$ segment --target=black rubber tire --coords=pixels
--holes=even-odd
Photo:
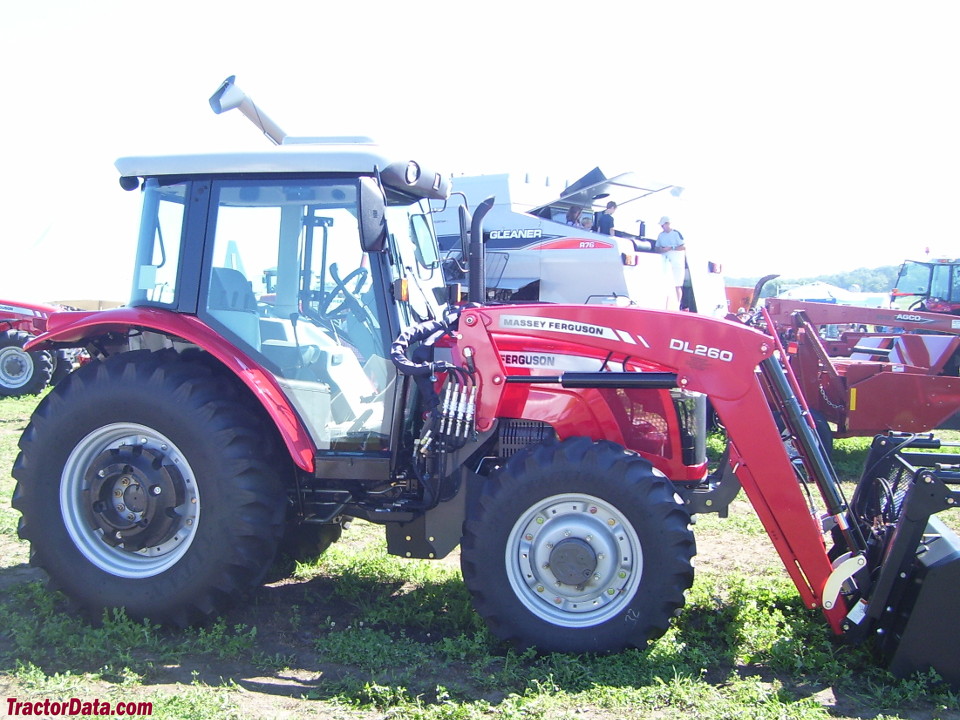
[[[689,515],[676,495],[672,483],[639,456],[614,443],[579,437],[532,446],[514,455],[504,467],[486,481],[478,504],[465,524],[461,558],[463,576],[477,610],[495,635],[520,647],[552,652],[614,652],[629,647],[642,648],[667,630],[670,620],[684,604],[684,592],[691,586],[694,574],[691,561],[696,551]],[[564,566],[572,554],[558,555],[563,544],[581,559]],[[570,582],[572,576],[591,578],[580,586]],[[616,552],[600,552],[611,545]]]
[[[55,386],[73,371],[73,360],[72,353],[62,349],[55,350],[53,369],[49,384]]]
[[[95,618],[110,607],[125,607],[129,616],[182,626],[208,618],[221,611],[244,590],[258,583],[270,566],[283,531],[286,498],[282,485],[269,461],[263,438],[274,433],[247,404],[233,381],[201,363],[184,360],[172,351],[135,351],[83,366],[42,400],[23,434],[13,472],[17,482],[12,505],[21,512],[19,536],[31,543],[31,562],[45,569],[53,583]],[[132,527],[131,532],[155,533],[142,555],[118,546],[102,499],[115,497],[126,511],[144,507],[150,523]],[[140,502],[120,492],[122,486],[140,489]],[[169,477],[179,478],[162,494],[156,488]],[[111,470],[98,476],[97,467]],[[170,508],[156,509],[164,500]],[[141,473],[139,486],[133,469]]]
[[[27,351],[21,350],[32,337],[27,331],[8,330],[0,333],[0,396],[10,397],[23,395],[38,394],[47,386],[50,381],[53,369],[53,359],[48,351]]]

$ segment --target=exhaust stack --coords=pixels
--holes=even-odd
[[[232,75],[225,79],[209,100],[212,109],[217,114],[236,108],[254,124],[259,128],[262,133],[276,145],[281,145],[287,134],[271,118],[261,111],[255,103],[234,83],[236,77]]]

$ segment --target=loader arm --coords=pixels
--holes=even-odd
[[[731,444],[731,465],[803,599],[809,608],[823,607],[834,632],[839,632],[847,608],[833,596],[823,597],[833,571],[818,518],[814,517],[801,489],[771,409],[769,391],[789,392],[770,337],[737,323],[697,315],[605,307],[547,305],[543,306],[465,309],[460,319],[457,349],[462,364],[476,368],[480,387],[476,418],[479,431],[492,426],[513,382],[559,384],[565,387],[665,387],[669,384],[708,395],[727,431]],[[613,361],[625,365],[638,362],[657,367],[659,372],[569,373],[556,377],[513,378],[501,362],[499,348],[505,339],[520,335],[551,340],[576,338],[577,342],[609,354]],[[835,495],[827,500],[828,514],[840,516],[846,509]],[[790,428],[796,433],[810,432],[803,422],[803,428]]]

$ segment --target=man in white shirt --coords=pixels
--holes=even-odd
[[[669,217],[665,216],[659,220],[663,231],[657,236],[656,247],[657,252],[663,253],[671,270],[677,294],[678,308],[681,303],[686,262],[685,257],[685,246],[682,234],[678,231],[671,228]]]

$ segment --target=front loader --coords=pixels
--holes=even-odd
[[[369,142],[340,138],[302,142],[284,136],[229,79],[210,101],[217,111],[238,107],[261,120],[280,146],[265,151],[118,160],[122,186],[144,196],[131,303],[113,311],[55,314],[31,349],[85,346],[96,357],[43,398],[20,441],[14,501],[32,557],[65,592],[91,613],[122,606],[133,616],[176,624],[204,621],[262,579],[282,542],[324,550],[351,517],[385,525],[389,553],[407,557],[442,558],[460,544],[463,575],[477,610],[500,638],[545,651],[608,652],[643,646],[666,631],[693,580],[693,514],[724,511],[742,485],[808,608],[820,608],[834,633],[857,640],[872,638],[892,669],[905,674],[931,667],[952,683],[960,683],[952,652],[960,640],[955,624],[960,540],[932,516],[960,499],[956,454],[914,452],[934,438],[880,437],[852,500],[846,501],[793,382],[768,335],[735,322],[685,313],[583,305],[451,305],[442,277],[428,201],[447,197],[447,181],[413,161],[390,159]],[[729,433],[729,449],[717,473],[709,474],[701,431],[707,397]],[[483,209],[462,216],[461,231],[480,262]]]

